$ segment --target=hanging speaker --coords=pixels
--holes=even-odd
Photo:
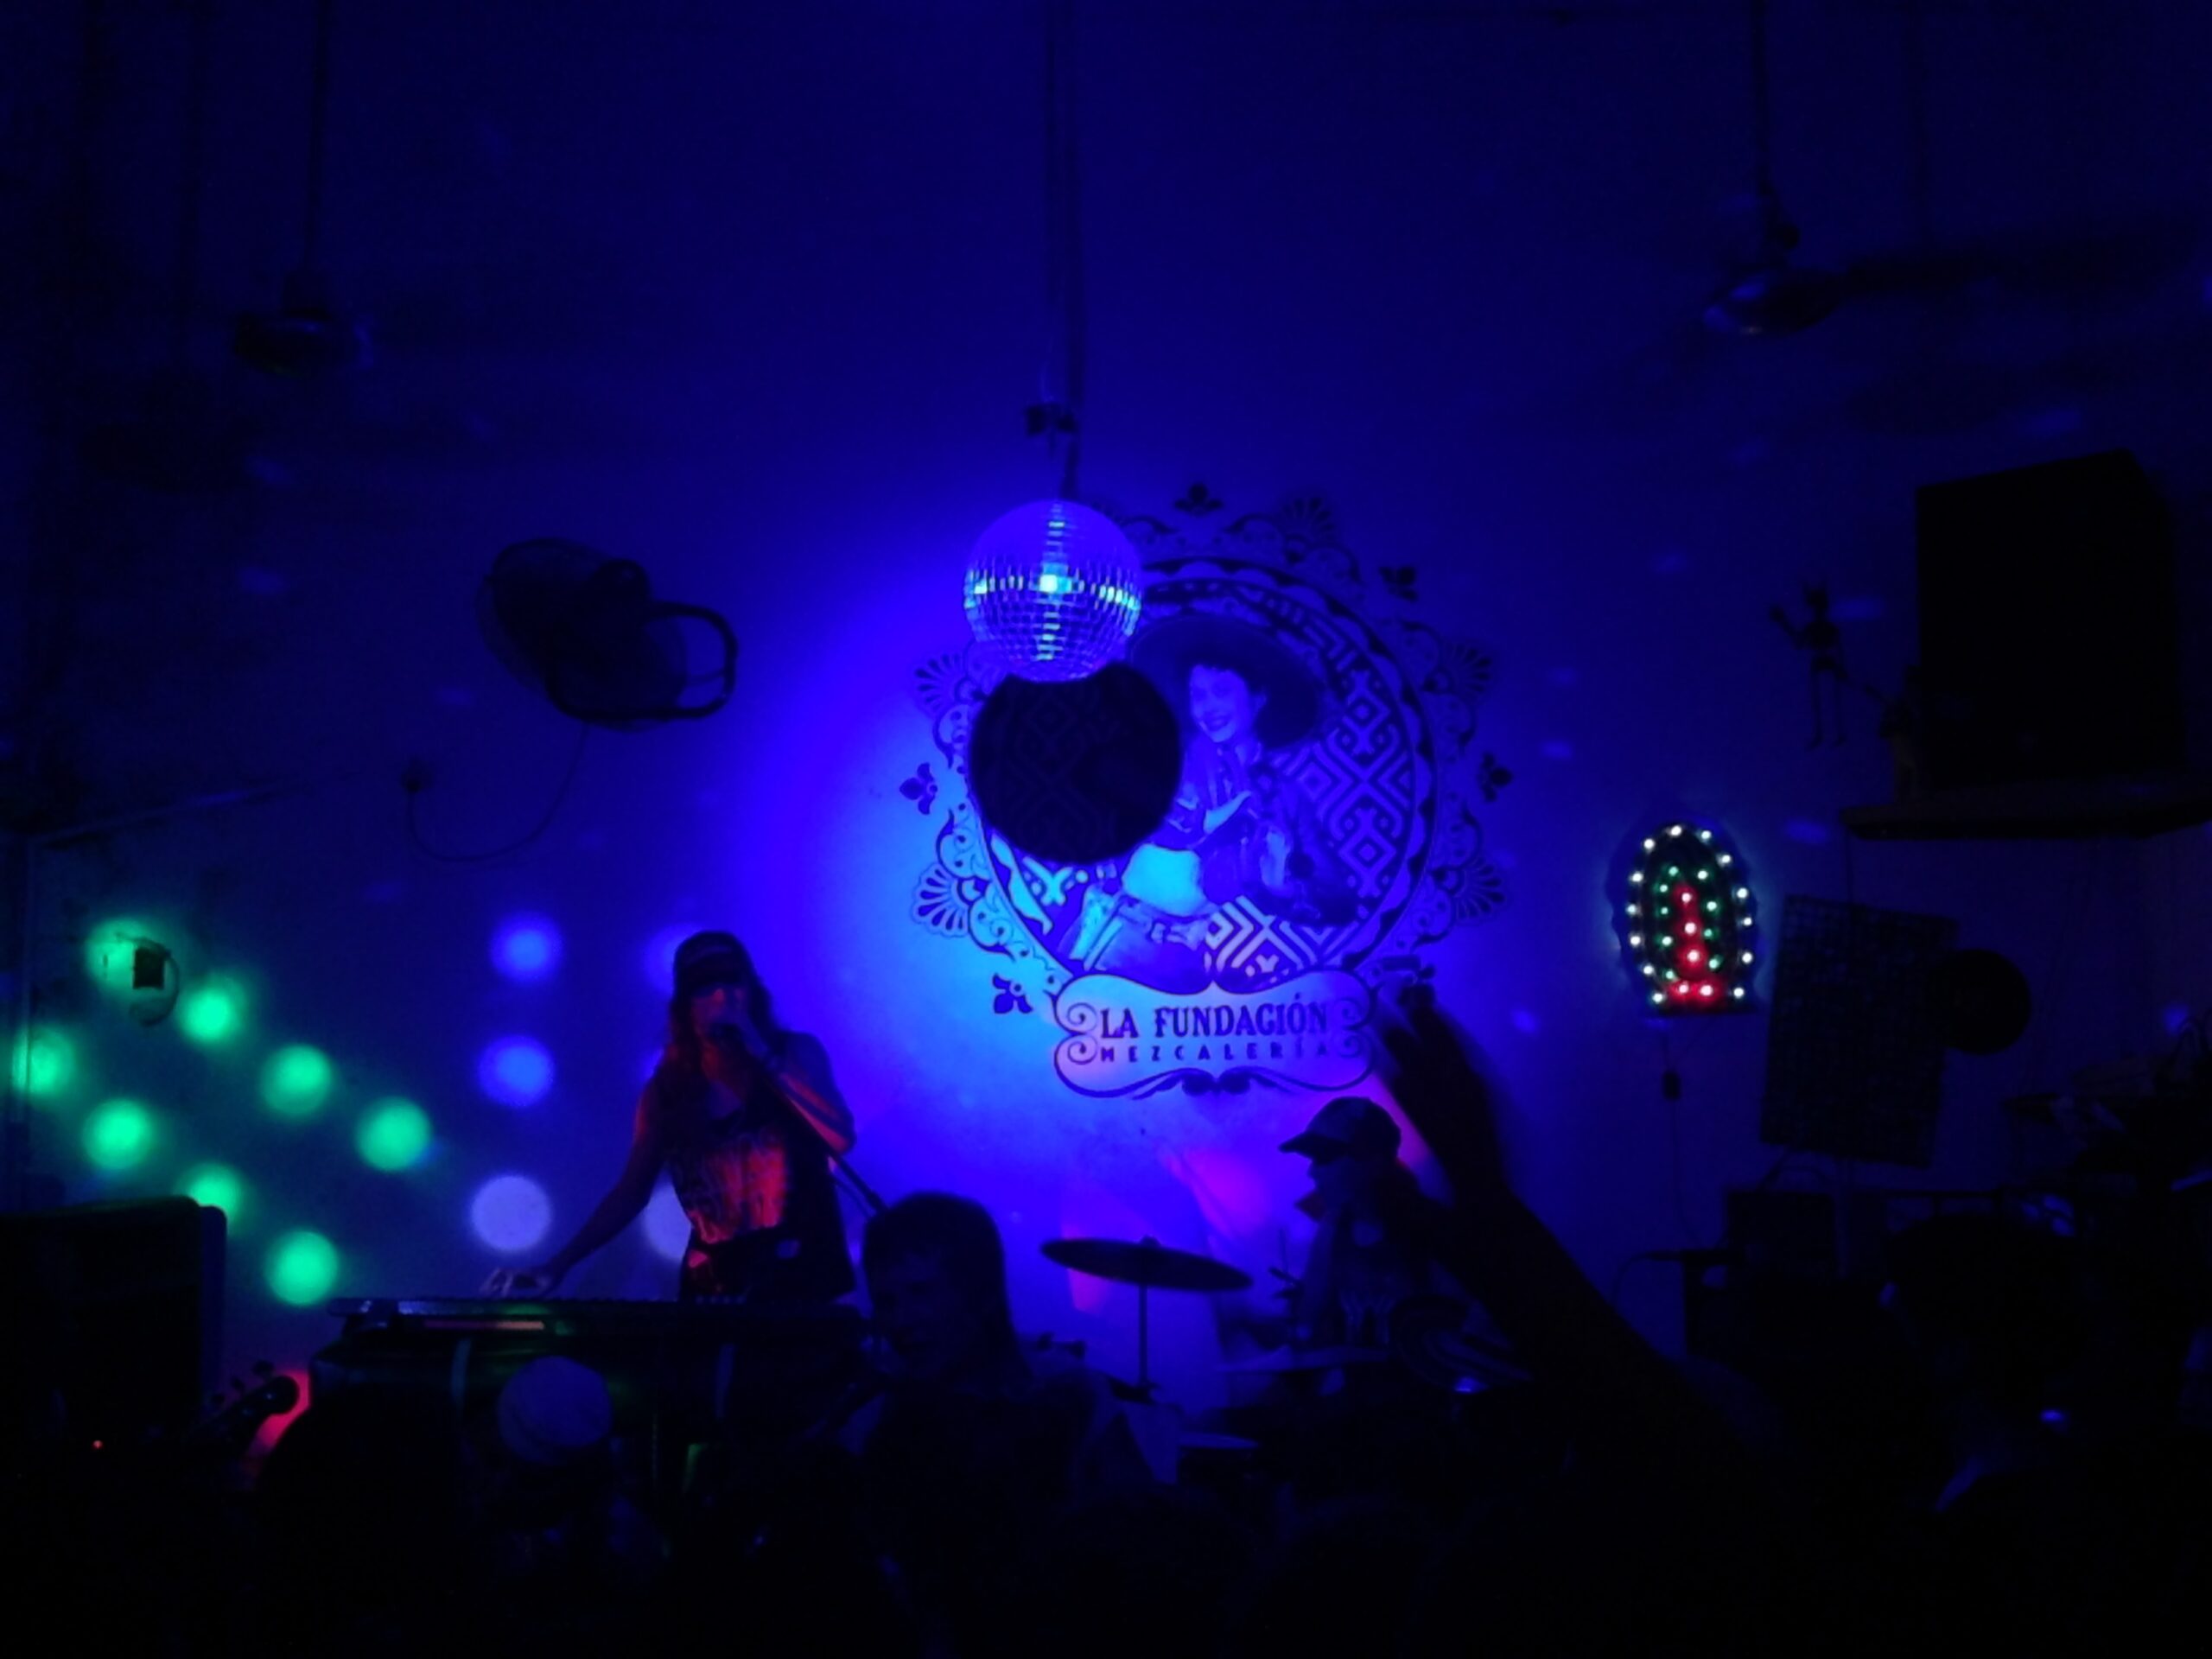
[[[2130,452],[2114,451],[1924,486],[1916,495],[1923,786],[1933,791],[2027,782],[2138,776],[2180,769],[2185,760],[2172,541],[2167,516],[2150,480]]]
[[[969,782],[984,823],[1019,849],[1049,864],[1100,864],[1123,855],[1159,830],[1172,806],[1181,771],[1181,734],[1174,712],[1147,677],[1124,664],[1116,664],[1078,681],[1042,682],[1010,675],[989,693],[976,717],[968,751]]]

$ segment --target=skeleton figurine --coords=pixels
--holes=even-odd
[[[1813,715],[1813,734],[1807,747],[1817,747],[1824,741],[1822,680],[1828,683],[1827,702],[1834,715],[1834,744],[1845,742],[1841,690],[1853,683],[1844,664],[1841,634],[1829,614],[1829,599],[1826,585],[1808,583],[1802,588],[1809,613],[1802,626],[1794,625],[1786,608],[1779,604],[1770,608],[1770,616],[1796,647],[1809,654],[1809,674]]]

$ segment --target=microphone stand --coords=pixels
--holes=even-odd
[[[858,1171],[845,1155],[829,1149],[824,1142],[824,1150],[833,1166],[845,1177],[872,1215],[881,1215],[888,1207],[885,1201],[861,1175]],[[734,1027],[718,1024],[714,1030],[721,1040],[760,1064],[760,1059]]]
[[[871,1215],[879,1216],[887,1211],[887,1205],[863,1179],[848,1158],[832,1152],[830,1156],[833,1164],[851,1185],[869,1211]]]

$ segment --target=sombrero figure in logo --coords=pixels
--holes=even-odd
[[[1111,882],[1088,893],[1069,954],[1088,971],[1118,975],[1176,994],[1204,988],[1210,978],[1203,950],[1209,924],[1218,909],[1242,898],[1266,914],[1313,927],[1333,926],[1351,919],[1357,902],[1351,876],[1321,833],[1313,800],[1298,779],[1298,753],[1325,726],[1325,698],[1315,675],[1267,632],[1224,618],[1188,613],[1145,628],[1133,645],[1130,659],[1185,715],[1185,765],[1174,804],[1162,828],[1129,855],[1115,893]]]

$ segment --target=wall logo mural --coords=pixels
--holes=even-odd
[[[1091,1096],[1143,1096],[1162,1090],[1348,1089],[1369,1072],[1374,1000],[1388,981],[1427,976],[1421,950],[1502,903],[1502,880],[1485,853],[1475,799],[1491,800],[1510,776],[1489,754],[1471,760],[1478,707],[1492,676],[1488,654],[1415,621],[1416,575],[1409,567],[1379,567],[1374,589],[1317,499],[1231,518],[1200,485],[1176,505],[1176,518],[1121,518],[1145,564],[1144,614],[1127,659],[1159,690],[1183,726],[1182,776],[1166,823],[1126,855],[1102,864],[1050,864],[1017,849],[984,820],[966,785],[969,734],[1001,671],[975,645],[938,656],[918,670],[918,693],[942,761],[920,766],[899,793],[925,814],[943,792],[934,861],[920,879],[912,912],[919,925],[1009,959],[992,980],[996,1012],[1039,1014],[1057,1027],[1050,1061],[1066,1086]]]

